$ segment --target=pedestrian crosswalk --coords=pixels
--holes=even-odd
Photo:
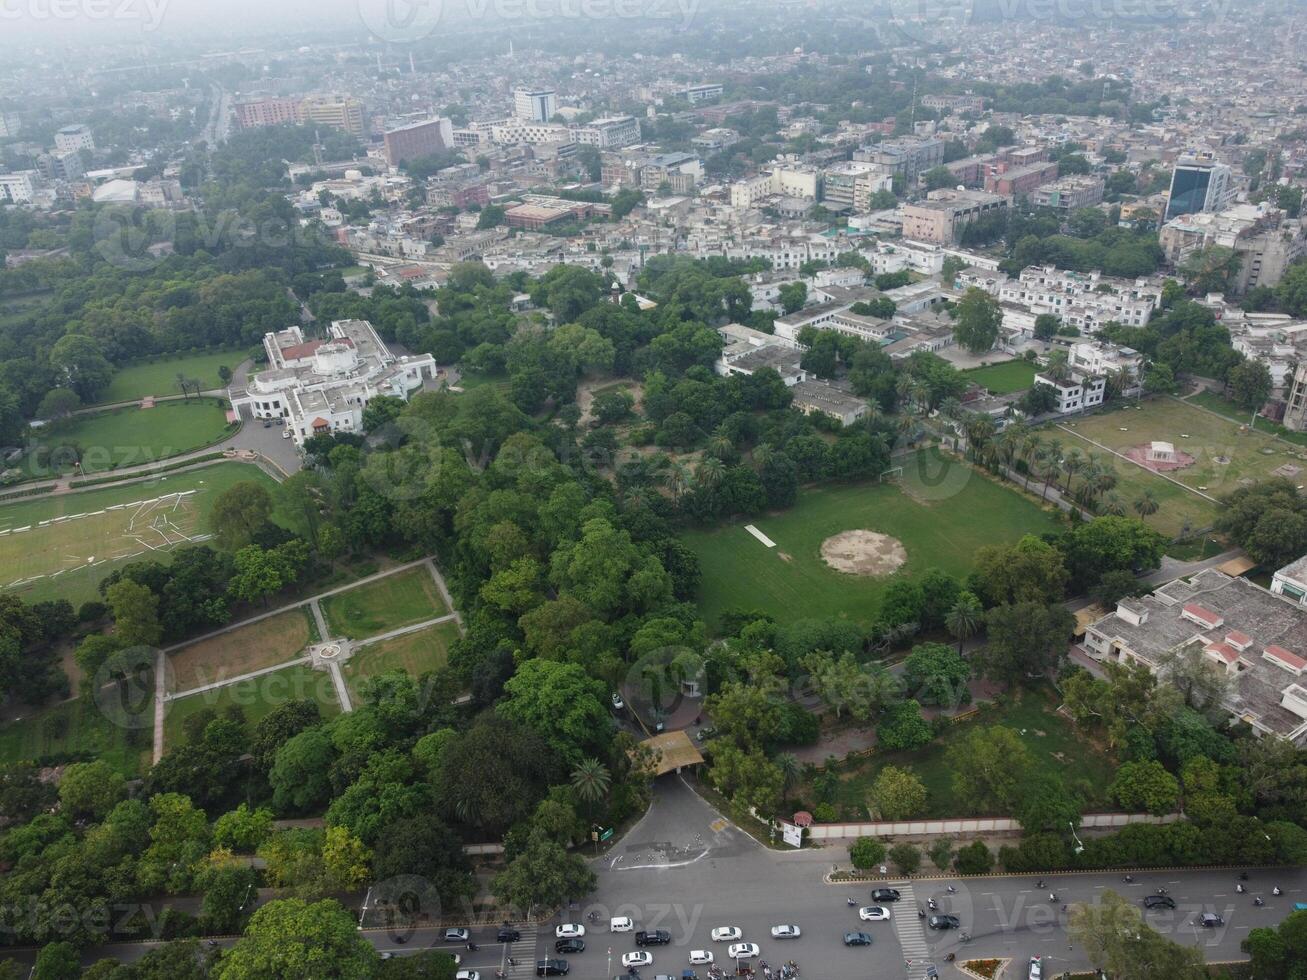
[[[534,976],[535,961],[537,957],[538,926],[528,923],[514,924],[521,934],[517,941],[507,945],[507,951],[504,955],[503,968],[506,976],[512,980]],[[539,956],[552,955],[552,947],[547,953],[543,952]],[[507,961],[511,959],[512,965]]]
[[[918,905],[913,886],[910,881],[896,886],[902,895],[894,910],[892,920],[905,962],[908,980],[923,980],[932,961],[921,919],[917,914]]]

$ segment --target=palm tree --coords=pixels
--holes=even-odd
[[[679,500],[692,488],[693,482],[688,468],[680,463],[673,463],[664,471],[663,480],[664,484],[670,489],[675,499]]]
[[[1108,514],[1116,516],[1124,516],[1127,510],[1124,499],[1118,494],[1114,493],[1108,493],[1101,506],[1101,510],[1104,514]]]
[[[978,633],[983,617],[983,611],[977,597],[969,592],[962,592],[946,615],[945,624],[950,633],[958,639],[958,651],[961,656],[964,640]]]
[[[783,777],[783,792],[787,793],[798,781],[801,771],[801,765],[795,754],[786,752],[778,755],[773,760]]]
[[[587,758],[580,761],[571,773],[571,784],[579,799],[589,808],[603,799],[608,793],[611,783],[611,774],[605,765],[595,758]]]
[[[1086,460],[1078,448],[1072,446],[1061,460],[1061,467],[1067,476],[1065,489],[1069,494],[1073,477],[1079,472],[1085,468]]]
[[[710,456],[703,459],[695,469],[695,482],[708,489],[712,489],[719,485],[725,470],[723,462],[715,456]]]
[[[708,440],[705,452],[719,460],[729,459],[734,452],[734,447],[730,439],[723,434],[718,433]]]
[[[752,457],[754,465],[757,470],[765,469],[769,462],[774,458],[775,452],[774,448],[768,443],[761,443],[753,450]]]
[[[1157,512],[1159,508],[1158,502],[1151,489],[1145,489],[1140,494],[1132,503],[1133,509],[1138,513],[1141,518],[1145,518]]]

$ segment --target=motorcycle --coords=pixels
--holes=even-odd
[[[935,900],[932,898],[929,899],[927,904],[930,911],[934,912],[938,911],[938,906]]]
[[[918,911],[918,916],[922,919],[926,918],[926,912],[923,907],[919,906]]]
[[[1279,896],[1283,894],[1281,890],[1278,886],[1274,886],[1272,894],[1275,896]]]
[[[857,903],[855,899],[850,896],[847,900],[847,905],[850,907],[856,907]]]
[[[1264,906],[1264,901],[1261,897],[1256,897],[1253,901],[1254,906],[1259,907]]]

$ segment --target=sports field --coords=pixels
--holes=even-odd
[[[63,447],[75,447],[80,451],[81,473],[86,474],[108,472],[118,468],[143,465],[203,448],[221,440],[236,428],[227,424],[225,403],[214,397],[191,400],[162,402],[149,409],[123,408],[77,417],[62,424],[30,449],[22,464],[31,478],[46,479],[74,471],[77,456]]]
[[[0,588],[15,591],[28,601],[63,597],[76,604],[95,597],[95,585],[121,562],[139,556],[161,558],[177,546],[204,536],[206,516],[218,494],[238,482],[255,481],[271,489],[276,484],[265,472],[250,463],[224,462],[143,482],[58,495],[49,495],[0,504]]]
[[[230,706],[240,706],[249,730],[275,708],[289,701],[305,699],[318,702],[323,717],[333,716],[341,712],[331,677],[327,671],[315,670],[306,664],[297,664],[287,668],[183,698],[166,702],[164,731],[165,747],[179,745],[184,739],[184,724],[186,719],[208,708],[220,715]]]
[[[933,566],[960,578],[970,572],[973,553],[983,545],[1013,542],[1026,533],[1038,534],[1057,528],[1055,517],[1017,493],[976,473],[964,464],[926,453],[905,459],[901,484],[872,482],[801,490],[797,504],[786,512],[753,520],[751,524],[777,545],[769,549],[745,529],[746,520],[711,530],[688,532],[681,539],[698,555],[703,575],[697,604],[712,627],[725,611],[759,609],[784,622],[813,617],[839,617],[867,623],[876,617],[880,595],[895,576],[916,576]],[[880,578],[840,573],[826,564],[820,553],[823,542],[842,531],[868,529],[899,539],[906,552],[906,561],[895,575]]]
[[[1024,390],[1032,386],[1036,370],[1035,363],[1022,359],[1008,361],[963,371],[963,377],[987,389],[995,395],[1002,395]]]
[[[371,676],[399,669],[416,679],[426,672],[446,666],[450,644],[459,637],[458,626],[453,620],[362,647],[354,652],[341,669],[352,696],[357,699],[362,682]]]
[[[223,384],[218,375],[218,368],[223,365],[234,371],[247,356],[242,350],[233,350],[209,353],[126,366],[115,372],[107,389],[101,395],[97,403],[109,404],[138,399],[148,396],[160,397],[181,394],[177,381],[178,373],[200,383],[202,391],[222,388]]]
[[[352,639],[362,639],[448,614],[448,610],[427,567],[419,566],[329,597],[321,601],[322,610],[332,634]]]
[[[312,641],[312,620],[308,608],[300,607],[186,646],[170,656],[171,674],[168,693],[182,692],[297,659]]]

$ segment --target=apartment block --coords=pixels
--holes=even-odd
[[[597,119],[587,124],[576,127],[572,130],[575,142],[596,146],[602,149],[612,149],[633,144],[639,142],[641,134],[639,121],[629,114]]]
[[[917,241],[941,244],[955,244],[963,228],[984,215],[1005,210],[1009,201],[1003,196],[980,191],[960,190],[938,190],[930,193],[925,201],[903,204],[901,208],[903,237]]]
[[[1053,182],[1037,188],[1030,196],[1030,202],[1034,207],[1053,209],[1063,218],[1080,209],[1095,206],[1103,200],[1105,186],[1102,178],[1091,175],[1078,174],[1061,177]]]
[[[1032,194],[1041,186],[1050,183],[1058,178],[1058,166],[1056,162],[1039,162],[1033,164],[1011,167],[1000,173],[992,173],[985,178],[985,190],[992,194],[998,194],[1008,197],[1026,197]]]
[[[448,118],[437,118],[404,126],[388,131],[384,136],[384,151],[387,162],[392,166],[397,167],[407,160],[428,156],[448,149],[453,146],[452,124]]]

